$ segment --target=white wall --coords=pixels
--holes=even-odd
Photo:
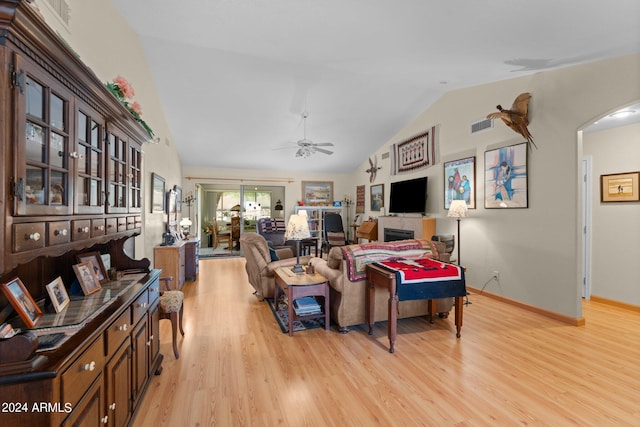
[[[582,150],[577,141],[577,130],[607,112],[640,99],[640,54],[616,59],[560,69],[449,92],[400,130],[397,135],[376,152],[378,159],[394,143],[423,132],[433,125],[440,124],[440,149],[443,162],[476,155],[477,207],[461,225],[461,258],[466,268],[469,286],[480,287],[491,278],[494,269],[500,272],[501,289],[494,283],[490,283],[487,289],[517,300],[574,318],[581,318],[580,287],[581,268],[580,195],[581,186],[578,174]],[[494,111],[497,104],[508,105],[522,92],[531,92],[530,129],[539,149],[530,153],[528,175],[529,209],[484,209],[484,151],[521,142],[522,138],[500,122],[494,122],[494,130],[470,135],[469,125]],[[389,161],[385,160],[374,184],[385,183],[385,205],[389,199],[389,182],[425,175],[429,176],[429,196],[427,207],[429,214],[438,218],[437,233],[456,233],[454,220],[446,218],[443,199],[444,183],[442,162],[421,172],[393,177],[389,176]],[[366,195],[370,192],[367,177],[363,172],[367,167],[366,161],[352,173],[352,193],[356,185],[367,184]]]
[[[592,247],[591,291],[592,295],[640,306],[640,264],[638,260],[640,256],[640,202],[600,203],[600,175],[640,171],[640,123],[613,129],[583,134],[583,155],[592,157]]]
[[[142,117],[160,139],[160,144],[144,144],[143,149],[143,184],[145,191],[143,221],[145,225],[141,236],[136,239],[136,258],[148,257],[153,261],[153,247],[161,242],[161,236],[165,229],[166,215],[150,212],[151,200],[151,173],[156,172],[166,180],[167,189],[181,182],[181,163],[160,103],[155,86],[146,63],[141,45],[136,35],[110,1],[96,0],[73,1],[72,5],[70,25],[68,29],[51,11],[45,1],[37,0],[36,2],[48,25],[58,32],[79,55],[81,60],[105,83],[120,75],[126,78],[135,89],[135,98],[142,107]]]

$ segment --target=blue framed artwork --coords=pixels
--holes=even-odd
[[[485,156],[485,208],[528,208],[527,148],[527,142],[514,145],[486,151]]]
[[[444,163],[444,208],[448,210],[453,200],[465,200],[468,209],[476,209],[476,193],[475,168],[476,158],[474,156]]]

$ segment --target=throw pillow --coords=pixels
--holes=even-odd
[[[279,259],[277,252],[273,248],[269,247],[269,250],[272,263],[274,261],[278,261]]]

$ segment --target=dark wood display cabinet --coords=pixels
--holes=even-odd
[[[23,331],[14,337],[0,340],[0,405],[0,426],[37,425],[42,426],[91,425],[123,426],[131,423],[153,373],[160,373],[162,357],[159,351],[158,328],[159,270],[150,269],[149,259],[132,260],[130,238],[142,233],[143,193],[142,144],[151,137],[121,103],[55,32],[51,30],[25,0],[0,0],[0,203],[3,209],[0,215],[0,284],[18,277],[44,313],[30,329],[23,325],[5,296],[0,294],[0,323],[9,323]],[[105,282],[98,292],[86,296],[74,286],[75,276],[72,269],[78,254],[89,251],[110,255],[111,267],[130,273],[117,280]],[[70,296],[70,303],[60,314],[55,313],[45,286],[60,276]],[[47,345],[47,338],[57,334],[63,339]]]

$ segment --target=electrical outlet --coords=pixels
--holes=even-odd
[[[500,274],[498,270],[494,270],[493,272],[493,276],[497,281],[499,278]]]

